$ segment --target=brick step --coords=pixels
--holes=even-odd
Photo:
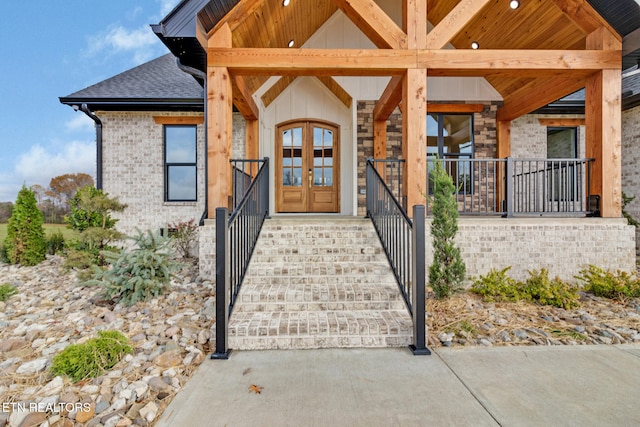
[[[232,349],[243,350],[290,349],[384,347],[403,347],[409,345],[412,339],[412,329],[411,320],[406,310],[394,310],[376,311],[372,310],[354,311],[315,311],[295,313],[269,312],[238,312],[234,311],[233,320],[229,326],[229,344]]]
[[[276,266],[271,262],[260,263],[259,261],[253,262],[252,260],[246,275],[256,276],[277,275],[299,276],[332,275],[373,275],[380,276],[388,274],[390,270],[388,265],[380,262],[357,262],[353,261],[345,262],[305,262],[299,261],[295,263],[280,263]]]
[[[383,264],[387,262],[386,256],[379,254],[288,254],[284,255],[272,254],[254,254],[253,262],[257,265],[268,263],[271,264],[292,264],[296,263],[333,264],[333,265],[347,263],[351,264],[356,263],[379,263]]]
[[[392,285],[397,287],[397,283],[394,277],[390,275],[381,276],[379,277],[371,275],[342,275],[340,278],[327,275],[317,276],[302,276],[276,275],[267,276],[247,275],[244,280],[242,285],[242,289],[248,289],[253,286],[258,285],[279,285],[286,286],[302,284],[316,284],[321,285],[334,284],[338,283],[345,286],[352,285],[365,285],[369,284],[380,285]]]
[[[330,245],[323,247],[317,245],[309,246],[294,246],[290,245],[284,246],[267,245],[255,249],[253,256],[256,257],[263,255],[324,255],[381,255],[385,258],[383,248],[372,246],[373,244],[369,243],[366,245],[340,246]]]

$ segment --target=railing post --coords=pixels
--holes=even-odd
[[[514,171],[514,162],[511,157],[507,157],[506,168],[505,184],[506,202],[506,217],[513,217],[514,191],[513,187]]]
[[[412,243],[412,261],[413,279],[412,294],[413,324],[414,332],[413,343],[409,347],[414,355],[431,355],[430,351],[426,346],[425,305],[425,209],[423,205],[413,205],[413,212]]]
[[[263,205],[263,211],[260,213],[262,214],[266,211],[265,217],[268,218],[269,216],[269,178],[270,180],[269,158],[264,156],[265,168],[264,173],[264,177],[262,177],[262,188],[260,188]]]
[[[366,217],[370,218],[373,211],[373,185],[372,162],[372,158],[367,158],[366,163],[366,178],[365,182],[366,190]]]
[[[215,352],[210,356],[213,359],[227,360],[232,350],[228,348],[228,335],[229,303],[227,300],[229,293],[229,251],[228,212],[227,208],[216,208],[216,337]]]

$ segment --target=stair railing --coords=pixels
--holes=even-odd
[[[379,173],[373,159],[368,159],[366,167],[366,194],[367,216],[372,222],[384,249],[408,309],[413,318],[413,343],[409,346],[414,355],[427,355],[431,352],[426,346],[425,301],[425,205],[413,205],[413,220],[411,220]]]
[[[238,202],[234,202],[235,208],[229,216],[227,207],[216,208],[216,339],[215,352],[211,355],[211,359],[228,359],[231,350],[228,346],[228,321],[232,311],[264,221],[268,217],[269,201],[269,158],[257,161],[260,165],[258,171],[251,181],[243,195]],[[236,161],[232,160],[234,173],[237,173]]]

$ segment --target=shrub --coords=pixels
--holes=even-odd
[[[64,248],[65,244],[65,240],[63,235],[61,231],[57,230],[49,235],[47,239],[47,253],[51,255],[55,255],[56,253],[61,252]]]
[[[184,258],[191,258],[191,248],[194,246],[198,231],[198,227],[193,219],[183,222],[179,222],[169,225],[169,228],[173,230],[169,236],[171,239],[173,246],[180,255]]]
[[[455,244],[454,239],[458,229],[458,214],[457,205],[454,195],[455,187],[451,178],[444,168],[440,160],[436,158],[430,178],[433,182],[433,219],[431,227],[431,234],[433,238],[433,261],[429,269],[429,283],[434,291],[437,299],[444,298],[451,295],[460,288],[465,276],[466,267],[462,260],[459,248]]]
[[[3,302],[7,301],[10,297],[17,294],[18,292],[16,287],[11,285],[7,283],[0,285],[0,301]]]
[[[557,277],[550,279],[546,268],[539,271],[535,270],[529,272],[530,277],[524,282],[523,290],[525,295],[530,299],[542,305],[550,305],[561,308],[567,309],[577,307],[579,298],[578,289]]]
[[[517,281],[506,274],[512,267],[507,267],[501,270],[491,269],[487,275],[475,279],[470,289],[473,292],[482,296],[485,301],[509,301],[514,302],[524,299],[519,285]]]
[[[70,345],[53,358],[51,369],[52,375],[66,375],[76,382],[85,379],[99,376],[119,362],[124,355],[133,352],[132,347],[128,344],[128,340],[120,331],[98,331],[98,338],[93,338],[82,344],[74,344]]]
[[[144,233],[140,232],[133,239],[137,247],[132,250],[123,249],[119,255],[109,253],[105,256],[111,267],[102,271],[99,267],[94,267],[95,274],[88,284],[97,284],[104,287],[104,296],[108,299],[117,299],[125,305],[132,305],[139,301],[144,301],[162,294],[169,288],[171,279],[176,271],[181,268],[181,264],[173,260],[169,249],[169,239],[148,231]]]
[[[0,262],[6,263],[10,263],[5,245],[1,242],[0,243]]]
[[[631,214],[630,215],[626,209],[627,205],[632,202],[635,198],[635,196],[627,196],[623,191],[622,193],[622,214],[625,219],[626,219],[628,224],[637,228],[640,227],[640,222],[638,222]]]
[[[24,185],[18,194],[14,208],[7,227],[7,236],[4,243],[5,249],[10,263],[31,266],[36,265],[46,258],[46,243],[43,225],[43,216],[37,207],[34,193]]]
[[[579,305],[578,301],[579,297],[577,288],[558,278],[549,279],[547,269],[529,271],[529,278],[522,283],[506,275],[510,267],[501,270],[492,269],[486,276],[481,276],[473,282],[471,291],[482,296],[485,301],[508,301],[515,302],[523,300],[535,302],[542,305],[550,305],[566,309],[575,307]]]
[[[633,275],[623,271],[617,271],[615,274],[608,270],[606,271],[593,265],[589,265],[588,269],[581,269],[576,279],[583,283],[583,290],[590,292],[597,296],[616,300],[623,302],[630,298],[640,297],[640,280]]]

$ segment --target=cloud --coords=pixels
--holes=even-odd
[[[70,132],[75,132],[79,131],[82,132],[86,132],[90,131],[94,129],[94,122],[88,117],[82,113],[77,113],[69,120],[64,124],[66,130]]]
[[[95,146],[94,142],[71,141],[59,147],[47,148],[40,145],[34,145],[27,152],[20,154],[12,174],[0,174],[0,201],[14,201],[20,188],[25,184],[29,186],[37,184],[47,187],[51,178],[68,173],[76,173],[83,172],[95,176]]]
[[[159,41],[147,25],[134,29],[129,29],[119,25],[111,25],[108,29],[94,36],[89,37],[88,46],[84,53],[86,57],[95,57],[100,56],[104,58],[117,54],[127,53],[133,54],[133,63],[140,64],[150,59],[155,55],[155,51],[154,47],[159,46]]]
[[[161,14],[163,18],[176,7],[176,5],[181,1],[179,0],[159,0],[161,7]]]

